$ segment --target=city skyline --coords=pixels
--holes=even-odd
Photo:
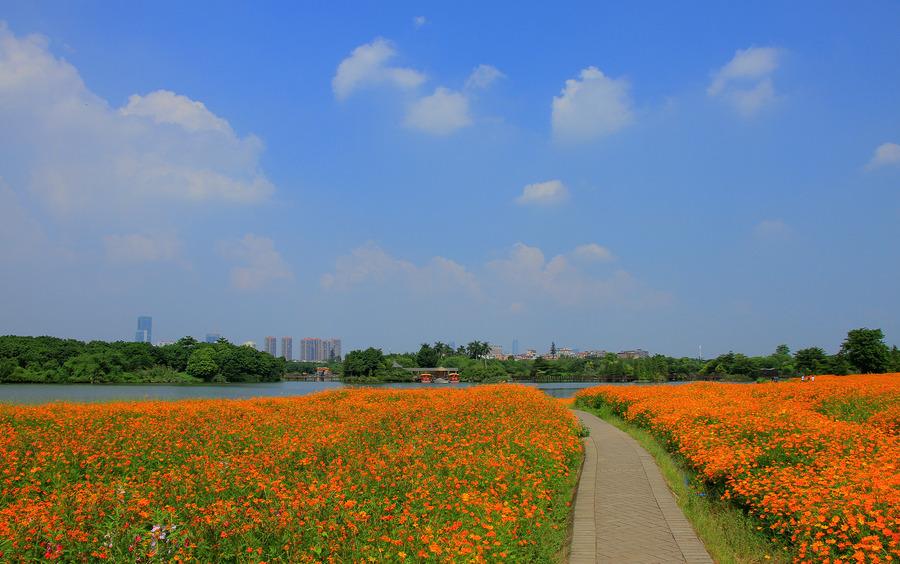
[[[299,356],[293,355],[293,336],[282,336],[280,350],[277,346],[278,338],[272,335],[264,337],[264,345],[262,350],[274,356],[280,356],[289,361],[294,360],[313,362],[324,362],[342,358],[342,339],[334,337],[325,339],[313,337],[305,337],[300,340]],[[538,348],[527,348],[525,353],[519,354],[519,346],[518,339],[513,339],[511,352],[507,355],[503,345],[490,343],[490,356],[494,358],[533,358],[537,356],[554,356],[550,349],[557,347],[559,357],[594,355],[604,356],[609,350],[593,347],[583,348],[558,345],[552,340],[545,353]],[[152,316],[138,316],[138,329],[134,340],[140,342],[149,342]],[[614,353],[623,358],[642,358],[649,355],[646,350],[638,348],[629,350],[622,350]],[[213,344],[223,337],[220,333],[206,333],[205,343]],[[255,341],[249,340],[242,344],[256,348]],[[152,344],[167,344],[175,341],[164,340]],[[448,345],[455,350],[455,341],[450,340]],[[414,353],[416,349],[414,348],[404,352]],[[367,348],[371,345],[358,348]]]
[[[575,2],[567,11],[543,5],[426,5],[405,2],[358,6],[350,23],[341,6],[286,5],[276,12],[239,7],[217,11],[213,27],[208,6],[155,3],[110,4],[72,0],[63,10],[53,4],[8,0],[0,20],[0,231],[0,268],[7,291],[0,295],[0,333],[114,340],[131,334],[136,315],[154,314],[153,342],[210,331],[241,342],[269,335],[341,335],[347,348],[415,349],[420,342],[481,340],[541,347],[551,341],[623,351],[637,347],[677,356],[716,355],[732,350],[765,355],[781,343],[837,351],[849,328],[883,328],[888,344],[900,344],[900,263],[895,241],[900,239],[900,81],[900,4],[883,0],[852,6],[837,1],[659,4],[644,10],[628,4]],[[566,30],[547,45],[533,40],[547,29]]]

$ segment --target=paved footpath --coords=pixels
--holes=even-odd
[[[712,563],[711,559],[675,501],[651,455],[627,434],[591,414],[575,411],[583,423],[591,432],[585,440],[585,460],[575,502],[572,539],[569,564],[585,564],[597,562],[634,563],[680,562],[697,563]]]

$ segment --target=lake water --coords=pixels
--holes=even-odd
[[[309,382],[285,381],[274,383],[236,383],[224,385],[209,384],[197,385],[129,384],[92,385],[88,384],[0,384],[0,402],[23,404],[35,404],[55,401],[88,402],[126,400],[168,400],[206,398],[242,399],[246,398],[300,396],[328,390],[360,386],[343,384],[339,382]],[[522,383],[540,389],[549,395],[559,398],[571,397],[580,389],[598,384],[589,382],[573,383]],[[478,384],[446,384],[395,383],[374,385],[369,387],[386,388],[437,389],[468,387]]]

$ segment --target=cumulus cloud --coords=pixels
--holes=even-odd
[[[246,234],[241,240],[220,243],[219,251],[226,258],[240,264],[230,270],[230,279],[232,287],[241,290],[255,290],[260,289],[275,281],[293,279],[293,274],[289,266],[276,249],[272,239],[252,234]]]
[[[419,15],[421,16],[415,16],[413,19],[413,24],[416,29],[418,29],[424,26],[427,22],[427,18],[424,16]]]
[[[778,68],[781,50],[773,47],[751,47],[743,50],[737,50],[733,58],[729,62],[714,73],[706,93],[711,97],[721,97],[733,105],[741,115],[750,116],[777,99],[771,76]]]
[[[648,289],[625,270],[617,269],[598,274],[582,269],[564,254],[554,256],[548,260],[541,249],[517,242],[506,257],[487,263],[487,274],[500,282],[495,286],[507,299],[512,298],[519,302],[524,302],[549,299],[553,303],[569,306],[585,306],[600,307],[613,305],[639,308],[660,305],[669,299],[666,294]],[[570,254],[579,256],[579,249]]]
[[[634,118],[628,83],[625,79],[613,79],[603,74],[598,68],[592,66],[582,70],[579,78],[567,80],[561,94],[552,100],[552,125],[554,137],[564,141],[585,141],[611,134],[631,124]]]
[[[401,89],[411,89],[420,86],[426,79],[424,74],[410,68],[388,66],[387,62],[396,56],[396,50],[391,42],[382,38],[377,38],[370,43],[362,45],[354,49],[350,56],[346,58],[340,63],[332,80],[332,86],[335,96],[340,100],[345,99],[358,89],[365,87],[384,84]]]
[[[516,198],[516,203],[520,205],[541,206],[547,206],[560,204],[568,200],[569,194],[568,190],[564,184],[559,180],[551,180],[545,182],[530,184],[525,186],[521,195]]]
[[[492,65],[482,64],[475,68],[466,80],[465,89],[470,90],[485,89],[489,87],[496,81],[506,76]]]
[[[408,108],[404,124],[408,127],[432,134],[439,135],[447,135],[461,128],[471,125],[472,120],[469,114],[469,102],[465,95],[439,86],[433,94],[419,99]]]
[[[201,103],[165,90],[131,97],[128,104],[118,110],[89,90],[74,67],[51,53],[41,36],[16,37],[5,25],[0,23],[0,119],[5,133],[0,137],[0,167],[15,190],[27,190],[55,214],[104,213],[143,210],[148,203],[180,200],[249,203],[266,199],[274,189],[258,166],[263,144],[255,136],[237,137],[226,120],[213,114]]]
[[[326,290],[346,292],[361,289],[366,289],[410,295],[439,297],[451,293],[460,299],[469,299],[481,305],[492,304],[500,311],[513,314],[562,305],[592,307],[620,306],[638,308],[660,305],[669,299],[666,294],[648,289],[625,270],[606,265],[615,258],[609,250],[596,244],[583,245],[570,252],[547,258],[540,248],[518,243],[503,256],[473,269],[439,256],[419,264],[393,256],[375,244],[368,243],[337,259],[334,270],[322,276],[321,285]]]
[[[884,166],[900,166],[900,144],[886,142],[877,147],[873,156],[866,166],[867,171]]]
[[[460,291],[473,295],[479,294],[479,287],[475,277],[457,262],[440,256],[433,257],[429,262],[421,266],[392,256],[377,245],[371,242],[353,250],[350,254],[337,259],[334,272],[324,274],[321,278],[321,286],[328,290],[346,291],[358,286],[370,283],[400,285],[405,288],[420,293]]]
[[[595,243],[589,243],[576,247],[572,254],[575,258],[586,261],[590,261],[605,262],[614,260],[614,254],[607,248]]]
[[[156,123],[163,123],[176,124],[190,131],[214,131],[234,135],[228,122],[209,111],[204,104],[167,90],[159,90],[150,93],[145,96],[135,95],[130,96],[127,105],[119,110],[122,115],[131,115],[149,117]]]
[[[133,263],[168,261],[178,258],[181,253],[181,241],[172,233],[150,234],[135,233],[122,235],[107,235],[103,240],[107,258],[112,262]]]

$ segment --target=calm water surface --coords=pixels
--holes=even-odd
[[[347,385],[337,382],[308,382],[287,381],[274,383],[238,383],[223,385],[209,384],[195,385],[141,384],[96,385],[84,384],[0,384],[0,402],[27,404],[34,404],[56,401],[87,402],[148,399],[157,400],[169,400],[203,398],[220,398],[235,399],[244,398],[298,396],[347,387],[360,387],[355,385]],[[561,398],[572,397],[578,390],[598,384],[587,382],[573,383],[522,383],[540,389],[551,396]],[[435,389],[469,387],[477,384],[462,383],[458,384],[433,384],[399,383],[374,385],[370,387],[392,388]]]

